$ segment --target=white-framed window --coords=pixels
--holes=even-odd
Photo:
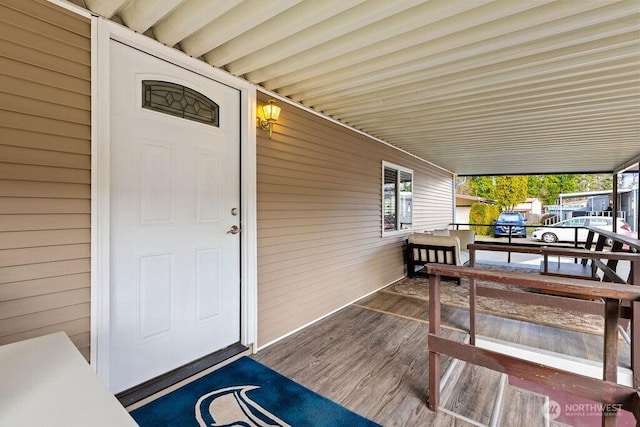
[[[384,161],[382,163],[382,236],[403,233],[412,229],[412,206],[413,184],[413,170]]]

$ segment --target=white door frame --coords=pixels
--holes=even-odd
[[[92,93],[91,180],[91,365],[102,380],[109,386],[110,334],[110,280],[109,276],[110,262],[110,85],[110,44],[112,39],[116,40],[184,68],[240,90],[241,188],[241,222],[242,226],[240,262],[241,268],[241,325],[240,336],[241,344],[248,346],[255,343],[257,327],[257,245],[256,192],[256,89],[254,85],[214,68],[203,62],[112,22],[99,17],[92,17],[92,46],[91,50],[92,64],[91,89]]]

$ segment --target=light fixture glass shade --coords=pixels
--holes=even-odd
[[[268,104],[267,104],[262,107],[264,120],[271,122],[274,122],[278,120],[280,114],[281,108],[275,104],[275,100],[269,100]]]

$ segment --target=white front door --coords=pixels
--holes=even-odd
[[[111,41],[110,95],[111,171],[110,196],[110,344],[109,381],[112,392],[119,392],[239,341],[240,335],[240,297],[239,234],[229,232],[235,226],[239,226],[240,192],[240,94],[237,90],[115,41]]]

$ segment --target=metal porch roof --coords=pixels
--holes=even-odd
[[[107,18],[118,20],[127,26],[236,75],[462,175],[489,174],[599,172],[612,171],[640,157],[640,2],[636,0],[613,1],[609,0],[354,0],[83,0],[89,10]]]

